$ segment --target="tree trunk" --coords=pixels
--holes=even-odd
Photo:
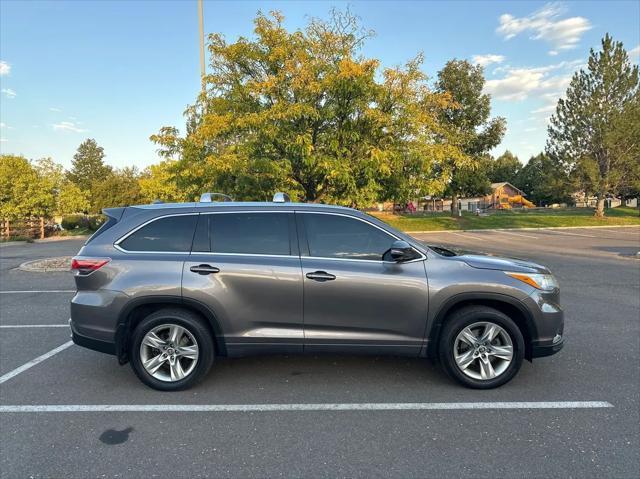
[[[44,217],[40,217],[40,239],[44,239],[45,237],[45,236]]]
[[[604,209],[605,203],[605,195],[601,193],[598,196],[596,209],[594,213],[594,216],[599,218],[603,218],[605,215]]]
[[[457,217],[458,215],[458,199],[457,194],[453,193],[451,199],[452,199],[451,210],[451,216],[453,217]]]

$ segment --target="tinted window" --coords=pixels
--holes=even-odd
[[[275,213],[226,213],[208,215],[210,224],[211,251],[219,253],[260,254],[289,255],[291,251],[290,244],[289,221],[289,214]]]
[[[193,242],[192,249],[193,252],[210,252],[210,231],[209,220],[211,215],[201,214],[198,219],[198,223],[196,229]]]
[[[383,255],[391,246],[396,239],[381,230],[369,224],[359,220],[342,216],[323,214],[303,214],[310,256],[352,259],[381,260]]]
[[[125,239],[120,245],[124,249],[130,251],[152,251],[175,252],[189,252],[190,250],[197,219],[197,215],[187,215],[183,216],[176,216],[158,219],[144,226]]]

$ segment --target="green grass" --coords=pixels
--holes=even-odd
[[[441,213],[431,213],[408,215],[396,215],[388,213],[371,213],[376,217],[403,231],[427,231],[508,228],[533,228],[556,227],[633,225],[640,225],[640,215],[638,209],[623,207],[605,210],[605,218],[594,218],[593,209],[583,208],[547,209],[494,211],[488,216],[477,216],[464,212],[462,217],[456,218],[451,217],[449,212]]]
[[[0,238],[0,243],[12,242],[19,241],[25,241],[29,243],[33,243],[33,239],[31,237],[18,235],[20,236],[12,236],[8,238]]]

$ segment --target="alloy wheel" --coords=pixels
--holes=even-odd
[[[491,380],[497,378],[507,370],[513,359],[514,351],[512,339],[505,329],[497,324],[490,322],[476,322],[462,329],[455,339],[453,351],[455,362],[458,368],[467,376],[477,380]]]
[[[176,324],[163,324],[155,327],[145,334],[140,344],[140,360],[146,372],[156,379],[167,382],[175,382],[185,378],[191,374],[197,365],[199,354],[198,344],[194,336],[188,329]]]

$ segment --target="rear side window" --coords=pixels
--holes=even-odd
[[[277,213],[225,213],[221,214],[201,215],[209,217],[209,225],[210,251],[217,253],[252,254],[287,255],[291,254],[289,214]]]
[[[391,246],[395,238],[381,230],[365,222],[350,217],[326,214],[303,214],[310,256],[317,257],[348,259],[382,260],[384,254]]]
[[[124,240],[119,243],[119,246],[128,251],[161,252],[188,252],[190,251],[197,219],[197,215],[184,215],[180,216],[173,216],[159,219],[147,224],[130,235]]]

